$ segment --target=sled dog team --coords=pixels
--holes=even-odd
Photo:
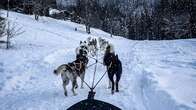
[[[87,67],[88,61],[89,61],[88,56],[89,55],[95,56],[97,54],[97,50],[100,49],[102,51],[104,51],[103,63],[106,67],[108,75],[109,81],[109,88],[111,88],[111,92],[113,95],[115,91],[118,92],[119,92],[119,90],[118,86],[121,77],[122,71],[122,66],[121,62],[118,57],[115,53],[113,45],[104,39],[100,37],[97,39],[89,37],[86,41],[80,41],[80,43],[79,47],[76,48],[76,60],[70,63],[60,65],[57,69],[54,70],[54,74],[58,75],[62,75],[61,76],[63,82],[64,94],[66,96],[68,95],[66,86],[68,85],[71,80],[72,87],[71,90],[73,93],[73,95],[77,95],[76,91],[74,90],[78,88],[77,77],[80,77],[81,79],[81,88],[83,88],[83,86],[85,75],[85,71]],[[114,81],[114,76],[116,76],[116,78]],[[98,42],[99,44],[99,49],[98,47]]]

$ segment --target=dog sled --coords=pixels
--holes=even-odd
[[[88,97],[88,99],[84,100],[81,101],[73,105],[69,108],[66,110],[121,110],[121,109],[109,103],[102,101],[94,99],[95,92],[90,91]],[[93,97],[91,96],[92,94],[93,96]]]
[[[66,110],[121,110],[121,109],[113,105],[99,100],[91,99],[88,99],[81,101],[75,104],[68,109]]]

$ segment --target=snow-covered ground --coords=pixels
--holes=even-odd
[[[123,65],[123,74],[120,83],[120,92],[112,95],[109,89],[107,89],[108,81],[106,75],[96,89],[96,99],[102,100],[110,103],[122,108],[122,110],[196,110],[196,39],[167,41],[133,41],[117,36],[110,38],[110,35],[98,29],[92,29],[92,34],[89,35],[85,33],[85,26],[67,21],[54,20],[50,18],[42,17],[40,21],[35,21],[32,16],[24,15],[16,13],[11,13],[10,21],[17,23],[25,32],[12,40],[13,46],[10,50],[3,49],[1,44],[0,55],[0,110],[64,110],[75,103],[87,98],[89,89],[85,86],[84,90],[79,88],[76,90],[78,94],[77,96],[73,96],[71,90],[71,86],[68,87],[68,97],[65,97],[63,93],[62,82],[60,76],[53,75],[53,70],[59,65],[73,61],[75,57],[75,49],[79,44],[79,40],[85,40],[88,36],[97,37],[102,37],[114,44],[116,52],[119,56]],[[94,67],[87,69],[85,80],[90,84],[92,83]],[[105,67],[98,65],[98,71],[96,75],[96,81],[101,77],[105,70]],[[76,26],[79,31],[73,31]],[[90,59],[90,63],[92,63],[93,59]]]

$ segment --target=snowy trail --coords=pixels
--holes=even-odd
[[[196,84],[196,60],[194,56],[196,55],[196,40],[162,41],[133,41],[120,37],[115,36],[111,39],[108,34],[100,30],[92,29],[92,34],[89,35],[84,32],[84,26],[67,21],[66,22],[44,17],[38,22],[34,21],[32,16],[28,16],[15,13],[11,13],[11,20],[17,22],[23,26],[25,26],[25,33],[13,40],[15,47],[9,50],[0,49],[0,76],[0,110],[65,110],[75,103],[87,98],[88,92],[89,90],[86,85],[84,89],[79,88],[75,91],[79,94],[77,96],[73,96],[70,90],[72,85],[68,85],[68,97],[65,97],[63,93],[62,82],[60,76],[53,75],[53,70],[59,65],[73,61],[75,58],[75,48],[79,45],[79,41],[85,39],[90,36],[97,37],[103,37],[115,45],[115,50],[122,62],[123,72],[120,84],[120,92],[112,95],[110,89],[107,88],[108,84],[108,79],[106,75],[95,90],[96,92],[95,98],[101,100],[108,102],[122,108],[122,110],[196,110],[196,95],[192,86]],[[92,85],[94,67],[90,67],[86,72],[85,80],[88,84]],[[98,65],[98,69],[96,75],[96,83],[105,71],[105,67],[102,65]],[[74,31],[74,27],[78,27],[79,31]],[[177,86],[179,84],[183,85],[182,89]],[[95,61],[90,59],[89,65]],[[78,78],[79,86],[81,81]],[[23,21],[18,20],[23,18]],[[177,78],[180,80],[173,80]],[[186,72],[188,69],[190,72]]]

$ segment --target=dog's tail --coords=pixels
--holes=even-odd
[[[64,64],[58,67],[58,68],[53,71],[53,72],[55,75],[59,75],[63,73],[61,72],[66,68],[66,64]]]
[[[53,73],[58,76],[60,73],[61,72],[57,72],[57,70],[54,70]]]

